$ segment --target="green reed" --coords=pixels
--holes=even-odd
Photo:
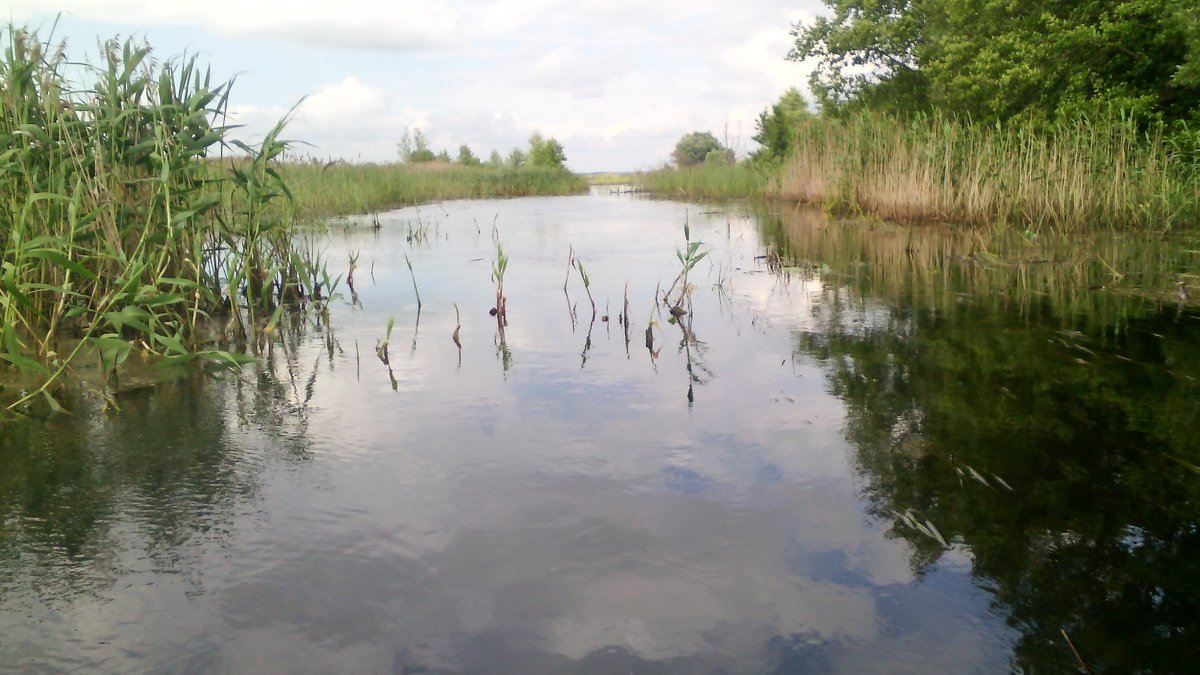
[[[639,189],[667,197],[675,196],[697,198],[722,199],[757,198],[772,196],[776,191],[776,172],[773,168],[744,162],[739,164],[707,163],[685,168],[664,167],[658,170],[636,174],[632,179]]]
[[[373,212],[447,199],[508,197],[575,194],[588,190],[584,178],[563,170],[540,167],[510,167],[466,166],[436,163],[409,166],[401,164],[352,164],[340,162],[286,161],[278,169],[291,189],[299,218],[304,221],[315,221],[333,216]]]
[[[288,146],[280,137],[284,119],[255,147],[229,139],[230,127],[223,125],[232,82],[217,82],[191,57],[152,62],[149,46],[111,40],[105,44],[97,66],[68,62],[64,47],[40,41],[35,33],[10,25],[0,33],[0,224],[0,375],[12,368],[38,377],[42,384],[22,388],[13,407],[39,397],[57,408],[51,392],[81,353],[96,353],[106,370],[114,369],[134,350],[178,361],[205,356],[237,363],[246,357],[212,349],[214,316],[228,318],[233,337],[244,338],[256,325],[277,322],[280,303],[299,303],[313,290],[300,281],[317,277],[312,261],[297,244],[286,209],[276,205],[289,200],[288,188],[272,163]],[[230,146],[246,155],[232,166],[204,159]]]
[[[793,153],[784,164],[778,195],[786,199],[820,205],[830,210],[865,213],[893,221],[940,221],[974,225],[1000,225],[1030,233],[1102,228],[1163,230],[1200,223],[1200,172],[1195,171],[1199,155],[1182,130],[1142,129],[1129,118],[1079,119],[1057,123],[1011,122],[993,126],[978,125],[946,115],[917,115],[905,118],[862,112],[844,119],[814,118],[802,121],[796,131]]]

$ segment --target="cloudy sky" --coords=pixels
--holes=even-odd
[[[583,172],[652,168],[665,162],[679,136],[695,130],[709,130],[744,154],[756,146],[751,140],[757,113],[791,86],[805,87],[808,66],[786,61],[792,25],[823,11],[820,0],[687,0],[607,0],[579,3],[556,0],[449,1],[367,0],[207,0],[190,3],[157,0],[0,0],[0,7],[16,24],[39,28],[44,39],[61,11],[54,37],[68,39],[71,57],[95,55],[97,38],[117,36],[147,38],[160,58],[195,52],[220,78],[237,77],[230,103],[250,140],[303,99],[286,136],[311,142],[307,152],[318,157],[366,161],[395,160],[397,143],[406,128],[421,127],[436,150],[448,149],[453,156],[464,142],[484,159],[494,148],[505,154],[537,130],[564,143],[570,169]]]

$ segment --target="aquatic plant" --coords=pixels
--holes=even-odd
[[[418,288],[412,263],[407,253],[405,253],[404,258],[407,266],[410,272],[416,298],[418,309],[418,315],[422,308],[422,303]]]
[[[0,221],[0,335],[0,366],[40,376],[41,384],[23,390],[14,407],[39,398],[57,409],[52,393],[80,354],[97,352],[106,369],[120,365],[132,350],[178,361],[209,357],[240,364],[244,357],[212,348],[210,318],[224,316],[236,340],[267,324],[281,303],[298,304],[313,290],[300,280],[317,278],[300,251],[292,229],[289,189],[272,163],[290,144],[281,138],[286,116],[255,147],[230,138],[224,119],[232,82],[214,82],[193,56],[152,62],[150,46],[112,40],[104,44],[99,66],[69,63],[64,46],[41,42],[34,32],[10,25],[0,31]],[[243,155],[235,162],[213,160],[210,156],[229,147]],[[71,77],[93,79],[86,87]]]
[[[509,259],[504,251],[503,244],[497,240],[496,247],[496,257],[492,269],[492,279],[495,285],[496,300],[494,309],[494,313],[501,329],[507,324],[506,315],[506,298],[504,294],[504,279],[508,267]]]
[[[688,275],[695,266],[708,255],[709,250],[701,250],[703,243],[699,241],[691,242],[690,237],[690,225],[685,216],[684,230],[685,240],[685,249],[676,249],[676,254],[681,266],[681,270],[663,297],[666,302],[677,285],[680,289],[679,295],[671,308],[672,317],[678,318],[683,312],[681,308],[682,303],[689,291]]]
[[[384,337],[377,341],[376,350],[377,356],[383,364],[390,365],[389,348],[391,335],[393,331],[395,320],[395,316],[390,316],[387,323]]]
[[[582,261],[576,258],[575,264],[592,308],[592,319],[594,322],[597,312],[596,305],[592,295],[590,292],[590,278],[583,265]]]

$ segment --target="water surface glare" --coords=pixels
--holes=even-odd
[[[344,284],[327,323],[310,320],[277,333],[261,365],[237,375],[198,376],[120,395],[121,413],[102,413],[94,397],[80,396],[75,416],[0,427],[0,670],[7,672],[687,672],[1072,672],[1080,656],[1098,671],[1181,666],[1197,654],[1197,484],[1194,472],[1199,331],[1194,313],[1150,310],[1088,331],[1049,309],[962,293],[944,299],[875,297],[834,260],[775,265],[787,228],[735,206],[712,207],[597,193],[588,196],[451,202],[404,210],[338,223],[322,246],[331,270],[343,273],[355,253],[354,298]],[[685,224],[710,253],[692,270],[690,311],[677,323],[655,300],[680,270]],[[511,258],[505,281],[509,326],[498,336],[492,270],[497,239]],[[566,266],[572,248],[590,276],[596,319],[577,271]],[[393,316],[386,366],[375,353]],[[619,320],[627,287],[631,326]],[[1124,634],[1115,616],[1137,617]],[[460,319],[462,350],[450,339]]]

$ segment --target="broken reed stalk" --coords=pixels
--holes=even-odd
[[[459,308],[456,302],[454,303],[454,307],[456,314],[456,327],[452,335],[452,340],[461,353],[462,345],[460,340],[461,318]]]
[[[567,293],[570,275],[570,270],[574,262],[574,255],[573,246],[570,246],[568,254],[567,265],[563,289]]]
[[[349,267],[346,280],[347,280],[347,284],[352,293],[355,293],[354,280],[354,273],[356,269],[358,260],[360,253],[358,252],[349,253]]]
[[[418,306],[418,315],[422,307],[422,303],[416,281],[415,276],[415,271],[407,253],[405,253],[405,261],[410,271],[410,276],[411,276]]]
[[[384,338],[378,341],[376,349],[377,356],[383,364],[390,365],[388,349],[391,335],[394,327],[395,317],[391,316],[388,320]]]
[[[592,320],[595,320],[597,313],[597,308],[591,293],[590,292],[590,278],[585,269],[581,260],[576,259],[575,264],[583,283],[587,295],[592,308]]]

